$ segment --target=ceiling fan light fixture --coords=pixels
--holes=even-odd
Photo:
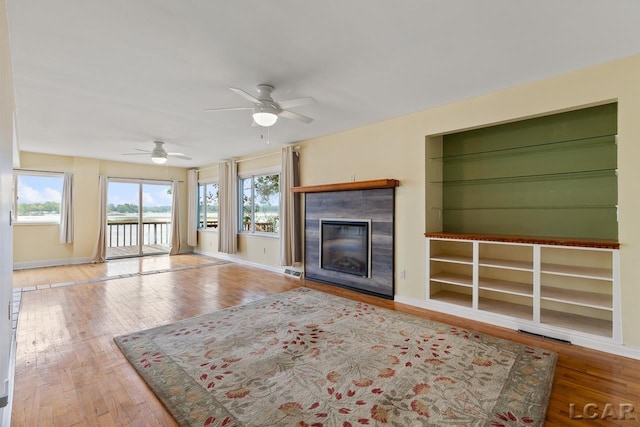
[[[151,160],[156,164],[163,164],[167,162],[167,160],[166,156],[164,156],[152,155]]]
[[[164,142],[160,141],[154,141],[155,147],[152,152],[151,155],[151,160],[156,164],[163,164],[167,162],[167,153],[164,148]]]
[[[270,106],[261,106],[254,108],[253,114],[253,120],[259,125],[264,127],[268,127],[273,125],[277,122],[278,117],[276,109]]]

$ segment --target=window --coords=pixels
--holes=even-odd
[[[219,195],[219,188],[218,183],[200,183],[198,186],[198,218],[199,222],[198,229],[217,229],[218,225],[218,219],[219,205],[218,201]]]
[[[14,219],[16,223],[38,224],[60,224],[60,212],[64,175],[60,173],[32,172],[14,171]]]
[[[239,223],[239,230],[242,232],[248,232],[279,233],[279,215],[280,199],[279,174],[269,174],[267,175],[257,175],[240,178],[240,185],[241,205]]]

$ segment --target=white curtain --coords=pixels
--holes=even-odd
[[[219,202],[218,251],[224,253],[235,254],[237,251],[237,229],[236,206],[236,197],[237,165],[234,159],[223,162],[219,164]]]
[[[105,176],[99,176],[99,187],[98,192],[99,196],[98,205],[98,236],[92,257],[92,262],[104,262],[106,258],[106,252],[107,250],[106,246],[107,238],[106,240],[107,226],[107,196],[108,178]]]
[[[285,146],[282,150],[282,165],[280,181],[281,200],[280,213],[280,226],[281,232],[280,241],[281,265],[286,266],[292,266],[301,263],[300,224],[300,198],[298,193],[292,193],[291,188],[299,184],[298,158],[299,154],[293,146]]]
[[[187,174],[188,209],[187,212],[188,217],[187,220],[187,244],[194,247],[197,246],[197,241],[198,235],[197,231],[198,225],[198,171],[195,169],[190,169]]]
[[[59,241],[63,244],[73,243],[74,237],[73,205],[73,174],[69,173],[65,173],[63,183],[61,206],[60,227]]]
[[[172,210],[171,214],[172,236],[170,255],[175,255],[180,253],[181,247],[180,223],[179,196],[179,181],[172,181]]]

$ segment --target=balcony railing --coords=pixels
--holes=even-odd
[[[115,247],[134,246],[138,245],[139,225],[138,221],[115,221],[107,223],[107,247]],[[171,221],[149,221],[142,223],[143,238],[142,245],[170,245],[171,239]]]
[[[274,223],[270,222],[256,222],[254,231],[259,232],[266,232],[273,233],[275,230]],[[243,231],[250,231],[251,229],[251,222],[243,222]]]

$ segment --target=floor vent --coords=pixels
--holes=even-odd
[[[549,340],[550,340],[561,343],[567,344],[571,344],[571,341],[563,339],[553,337],[527,331],[526,330],[518,329],[518,333],[519,332],[530,335],[535,336]]]
[[[284,274],[291,277],[301,279],[303,274],[302,271],[290,269],[288,269],[288,268],[284,270]]]

